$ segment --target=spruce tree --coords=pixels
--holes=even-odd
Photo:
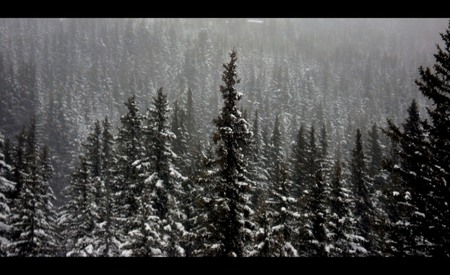
[[[373,178],[379,171],[381,168],[382,155],[382,151],[381,146],[379,140],[377,125],[378,124],[374,123],[368,133],[369,141],[368,139],[369,146],[368,150],[370,158],[369,168],[368,170],[369,176]]]
[[[415,81],[424,96],[431,100],[431,106],[427,108],[431,123],[427,123],[426,128],[428,133],[430,156],[428,167],[431,171],[430,180],[430,187],[434,195],[430,202],[426,220],[434,225],[429,233],[429,240],[434,247],[431,255],[450,255],[450,223],[448,216],[450,213],[450,190],[447,185],[450,180],[450,143],[449,139],[450,133],[450,93],[450,20],[449,25],[445,32],[440,34],[444,43],[443,48],[437,44],[437,52],[434,56],[436,61],[432,69],[419,67],[420,79]]]
[[[293,164],[292,165],[292,179],[294,182],[296,190],[296,197],[301,198],[304,194],[305,189],[306,191],[306,169],[307,161],[306,163],[307,151],[307,146],[306,141],[304,135],[304,125],[301,125],[299,129],[292,149],[293,153],[292,160]]]
[[[348,184],[343,173],[343,164],[340,157],[339,146],[338,151],[334,165],[331,178],[329,198],[328,201],[330,212],[327,219],[329,225],[328,228],[329,231],[328,236],[328,256],[337,256],[341,257],[350,256],[350,251],[352,250],[350,237],[352,234],[352,224],[353,226],[351,207],[352,202],[351,199],[351,192],[348,188]]]
[[[89,164],[86,156],[80,155],[78,164],[76,170],[72,175],[68,197],[69,195],[68,202],[64,206],[58,222],[64,227],[63,234],[65,241],[66,256],[84,257],[89,256],[94,256],[93,238],[92,233],[95,227],[95,219],[94,214],[91,208],[91,202],[93,201],[92,184],[92,179],[89,172]]]
[[[439,214],[432,210],[437,198],[434,197],[433,184],[431,180],[433,172],[429,162],[431,158],[424,125],[425,121],[421,119],[417,103],[414,99],[408,109],[408,116],[403,126],[403,131],[388,119],[388,128],[385,132],[391,138],[393,143],[399,145],[395,150],[394,155],[386,165],[391,174],[393,190],[387,202],[387,206],[390,210],[390,218],[392,225],[392,240],[394,243],[390,251],[395,255],[432,255],[433,238],[435,219]]]
[[[37,138],[35,119],[29,123],[25,135],[24,164],[21,171],[23,182],[11,209],[11,213],[9,221],[11,228],[11,241],[7,246],[9,256],[50,256],[54,255],[56,250],[55,215],[52,202],[55,198],[48,182],[51,176],[52,170],[49,160],[48,152],[44,151],[42,155],[40,153],[40,147]]]
[[[121,124],[118,130],[118,135],[116,141],[117,146],[116,150],[117,154],[113,167],[113,172],[111,186],[111,191],[115,202],[112,216],[116,217],[114,226],[117,230],[119,241],[124,242],[129,231],[134,229],[132,224],[130,224],[132,217],[136,214],[139,207],[138,198],[141,196],[143,188],[143,179],[139,176],[140,172],[136,163],[143,159],[144,154],[142,144],[143,140],[142,120],[143,120],[135,101],[135,96],[132,96],[124,103],[127,108],[127,113],[121,116],[120,120]]]
[[[149,123],[150,128],[147,133],[148,143],[147,153],[151,160],[151,168],[152,174],[145,180],[145,184],[151,185],[152,195],[152,206],[155,210],[162,223],[161,227],[165,230],[163,238],[167,240],[166,243],[162,244],[161,250],[165,251],[167,256],[184,256],[184,250],[180,245],[182,236],[185,230],[182,224],[184,215],[180,203],[182,192],[182,188],[181,183],[186,179],[177,170],[174,164],[174,154],[171,148],[170,141],[176,137],[170,130],[168,123],[168,115],[169,111],[167,97],[162,88],[158,89],[156,97],[153,98],[153,108],[149,110]]]
[[[115,155],[113,136],[111,132],[111,126],[107,116],[102,122],[103,129],[101,133],[101,152],[100,150],[101,167],[100,180],[97,192],[99,199],[97,203],[98,207],[98,215],[99,219],[93,233],[94,238],[96,242],[95,247],[97,255],[102,256],[112,256],[117,255],[118,251],[119,245],[116,235],[116,228],[113,227],[115,218],[113,215],[113,210],[115,206],[114,199],[111,189],[113,170],[113,166]]]
[[[251,156],[249,160],[249,171],[251,180],[255,183],[255,187],[252,191],[252,202],[255,208],[259,208],[259,207],[263,202],[263,197],[267,197],[268,187],[269,178],[267,169],[265,169],[266,164],[267,166],[268,159],[266,156],[264,148],[265,146],[262,135],[260,127],[260,118],[258,110],[256,110],[254,116],[254,120],[252,129],[253,133],[251,144],[251,151],[250,149]]]
[[[298,252],[294,247],[292,241],[297,239],[297,226],[294,220],[300,216],[296,211],[296,200],[293,196],[293,191],[292,182],[288,177],[288,169],[282,145],[281,127],[278,115],[275,120],[270,151],[271,168],[269,171],[269,187],[267,191],[264,211],[258,211],[258,215],[260,215],[257,219],[263,223],[264,241],[265,245],[261,245],[261,240],[257,240],[257,256],[276,256],[280,257],[293,256],[298,256]]]
[[[361,245],[357,249],[357,254],[364,255],[368,255],[371,253],[372,237],[371,235],[372,225],[373,208],[371,200],[371,196],[372,188],[371,183],[368,178],[365,154],[360,130],[357,128],[356,135],[356,140],[354,149],[352,150],[351,161],[351,182],[354,194],[354,213],[356,220],[356,235],[362,238],[361,241]]]
[[[249,194],[251,188],[246,169],[248,156],[242,155],[243,147],[249,143],[252,134],[246,121],[242,118],[242,114],[238,111],[237,104],[243,95],[234,87],[239,81],[236,74],[237,54],[234,50],[230,53],[230,62],[223,65],[224,69],[222,77],[223,84],[219,87],[224,101],[224,105],[214,123],[217,128],[213,135],[213,141],[215,145],[215,156],[214,163],[216,168],[215,177],[211,182],[211,192],[207,198],[208,204],[205,208],[209,210],[207,217],[206,232],[203,233],[204,243],[203,255],[216,256],[247,256],[247,246],[251,239],[249,231],[251,210]]]
[[[7,219],[10,213],[10,209],[11,201],[9,195],[15,187],[15,183],[7,179],[7,176],[13,168],[5,161],[4,150],[4,136],[0,132],[0,257],[6,256],[6,247],[9,242],[9,235],[10,227]]]

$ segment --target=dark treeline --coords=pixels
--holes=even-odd
[[[56,25],[44,20],[38,25],[25,21],[2,21],[2,29],[17,28],[24,41],[1,46],[18,55],[1,58],[1,128],[7,137],[0,136],[0,256],[382,256],[449,256],[449,172],[449,124],[450,26],[441,36],[444,43],[438,48],[432,68],[420,67],[416,83],[407,76],[411,66],[400,51],[390,56],[369,47],[369,55],[359,52],[329,52],[329,48],[309,45],[299,49],[282,46],[283,36],[276,31],[279,25],[297,35],[309,28],[297,28],[291,20],[250,23],[243,20],[217,22],[199,21],[183,25],[183,33],[192,44],[180,45],[178,20],[168,21],[169,29],[158,21],[90,21],[62,20]],[[254,53],[238,64],[237,51],[232,50],[221,74],[212,61],[223,55],[229,42],[214,36],[215,31],[192,31],[204,23],[214,30],[222,30],[224,24],[239,37],[248,33],[240,27],[268,28],[267,32],[275,35],[264,47],[242,38],[240,58],[253,48],[270,53],[286,52],[286,56],[271,56],[269,61],[259,61]],[[52,42],[33,47],[23,42],[31,37],[46,34]],[[47,67],[38,63],[42,60],[70,60],[71,66]],[[360,54],[365,59],[359,70],[351,60]],[[60,192],[59,207],[54,206],[55,199],[52,188]],[[44,57],[40,47],[55,47],[56,51],[46,49],[51,56]],[[28,24],[42,28],[35,31],[24,28]],[[150,57],[139,58],[144,51],[136,48],[142,46]],[[416,84],[421,94],[408,92]],[[401,67],[404,73],[390,75]],[[359,32],[355,25],[347,31]],[[165,33],[160,36],[148,36],[153,33]],[[27,125],[18,132],[18,124]],[[377,38],[384,41],[381,32]]]

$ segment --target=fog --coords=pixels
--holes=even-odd
[[[117,138],[122,117],[128,112],[125,103],[134,94],[138,110],[144,117],[154,106],[154,98],[161,87],[166,94],[170,111],[167,123],[176,129],[173,111],[179,107],[184,116],[191,99],[194,107],[188,122],[195,136],[196,157],[190,154],[189,159],[200,161],[199,155],[207,156],[213,143],[212,137],[217,129],[213,121],[223,109],[223,99],[219,89],[223,83],[223,71],[232,50],[237,52],[237,75],[240,81],[235,88],[243,95],[237,107],[253,132],[257,119],[261,138],[268,147],[277,127],[282,137],[278,145],[286,162],[290,161],[299,128],[304,125],[305,133],[315,127],[318,139],[321,130],[326,131],[327,157],[331,161],[339,156],[344,161],[350,161],[355,142],[355,131],[360,128],[365,144],[370,141],[368,132],[375,123],[379,132],[379,141],[383,155],[389,154],[390,139],[380,131],[387,127],[387,118],[398,124],[403,123],[413,99],[417,101],[421,116],[428,118],[426,108],[431,103],[420,92],[414,81],[419,78],[419,66],[432,67],[435,61],[436,45],[443,45],[441,35],[448,25],[448,19],[344,18],[200,18],[192,19],[170,18],[97,19],[93,18],[1,18],[0,23],[0,132],[15,144],[22,128],[35,118],[38,140],[49,147],[54,174],[49,182],[56,196],[55,206],[67,204],[70,183],[80,164],[80,155],[85,154],[87,138],[92,133],[95,121],[102,121],[107,116],[112,125],[111,132]],[[192,91],[192,99],[188,98],[188,90]]]

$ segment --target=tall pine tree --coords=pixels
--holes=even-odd
[[[7,163],[5,162],[4,149],[4,137],[0,132],[0,256],[6,256],[6,246],[9,242],[9,233],[10,227],[7,220],[10,213],[10,209],[11,201],[9,197],[15,186],[15,183],[7,179],[7,177],[13,168]]]
[[[251,184],[247,176],[247,157],[242,152],[244,147],[249,143],[251,135],[247,122],[242,118],[242,114],[238,111],[237,104],[243,95],[236,90],[235,86],[239,81],[236,74],[237,54],[234,50],[230,54],[230,63],[222,65],[225,69],[222,76],[223,83],[220,87],[224,103],[219,115],[214,121],[217,128],[213,135],[213,141],[215,145],[215,157],[214,161],[215,167],[215,177],[210,181],[212,193],[205,199],[208,203],[208,208],[206,230],[203,234],[204,242],[204,250],[199,254],[213,256],[236,256],[241,257],[247,255],[247,245],[251,241],[250,226],[250,216],[252,212],[249,195]]]
[[[354,149],[352,150],[351,161],[351,182],[354,194],[354,212],[356,220],[356,235],[361,237],[361,245],[354,248],[358,251],[356,253],[360,255],[370,255],[372,242],[372,235],[371,237],[373,209],[371,198],[372,187],[368,177],[367,170],[365,153],[363,149],[363,143],[360,130],[357,128],[356,135],[356,140]]]
[[[450,20],[449,25],[445,32],[440,34],[444,44],[442,49],[438,44],[436,54],[434,54],[436,62],[433,66],[434,69],[419,67],[420,79],[415,81],[424,96],[431,100],[431,106],[427,109],[431,122],[426,128],[429,135],[430,162],[428,166],[431,170],[431,178],[430,187],[434,195],[430,202],[430,208],[426,218],[433,223],[433,229],[429,234],[429,239],[434,245],[432,255],[450,255],[450,223],[448,216],[450,213],[450,191],[448,184],[450,181],[450,121],[449,119],[450,113]]]
[[[36,126],[35,120],[32,120],[29,124],[25,133],[25,138],[24,161],[23,170],[19,171],[23,176],[23,182],[11,209],[10,221],[12,238],[8,246],[8,255],[13,256],[51,256],[55,254],[56,250],[56,239],[55,222],[56,214],[54,211],[52,202],[55,198],[48,182],[52,173],[52,169],[49,160],[49,156],[47,150],[40,154],[40,146],[37,139]]]

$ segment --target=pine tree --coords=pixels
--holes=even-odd
[[[369,176],[373,178],[379,171],[381,169],[382,151],[381,146],[379,142],[378,132],[376,123],[374,123],[371,129],[368,133],[369,141],[368,139],[369,146],[368,150],[370,157],[369,169],[368,170]]]
[[[352,235],[352,224],[353,226],[351,208],[351,192],[348,188],[343,171],[343,164],[340,158],[339,146],[338,151],[333,169],[330,185],[330,191],[328,203],[330,208],[330,212],[327,220],[329,225],[328,227],[329,231],[328,236],[328,255],[341,257],[350,256],[350,252],[352,249],[350,236]]]
[[[263,203],[263,197],[267,197],[268,187],[268,170],[263,168],[267,165],[268,159],[266,156],[264,148],[266,145],[264,143],[260,127],[260,119],[258,110],[256,110],[254,116],[254,120],[252,129],[253,133],[250,150],[251,156],[249,162],[249,171],[251,180],[255,183],[255,187],[252,191],[252,202],[256,209]]]
[[[8,245],[8,255],[13,256],[53,256],[56,250],[55,215],[53,208],[52,202],[55,198],[47,180],[51,177],[52,169],[49,160],[48,152],[44,151],[42,155],[39,154],[40,147],[36,135],[36,123],[33,119],[28,126],[25,135],[24,166],[24,170],[19,172],[23,175],[23,180],[21,188],[11,210],[10,220],[12,241]]]
[[[63,235],[65,239],[66,256],[74,256],[78,257],[83,256],[94,256],[94,252],[92,232],[95,227],[95,219],[91,208],[91,204],[93,197],[92,188],[92,179],[89,172],[87,157],[82,154],[79,158],[79,163],[75,171],[72,175],[69,191],[69,198],[60,215],[59,222],[64,228]]]
[[[293,190],[292,183],[288,178],[288,169],[284,154],[282,143],[281,127],[278,115],[275,120],[270,151],[271,168],[269,171],[269,187],[267,191],[264,211],[258,211],[258,215],[261,215],[257,219],[263,223],[263,243],[261,246],[261,240],[257,240],[256,255],[261,256],[298,256],[298,253],[291,241],[296,240],[297,230],[295,220],[300,216],[296,211],[296,200],[293,196]]]
[[[152,195],[152,206],[155,210],[162,223],[161,227],[165,230],[163,238],[167,239],[167,243],[162,244],[161,250],[165,251],[167,256],[184,256],[184,249],[180,246],[181,238],[185,230],[182,224],[184,216],[180,203],[182,191],[181,182],[186,179],[178,172],[173,162],[174,156],[170,143],[175,137],[174,133],[170,131],[168,124],[168,114],[169,110],[168,106],[167,97],[162,88],[158,89],[156,97],[153,98],[153,108],[149,110],[149,126],[151,127],[147,133],[147,139],[149,142],[147,152],[151,160],[151,168],[152,174],[145,180],[145,184],[151,185]]]
[[[174,104],[171,126],[171,131],[175,136],[171,144],[173,152],[176,154],[174,161],[180,169],[183,174],[187,174],[189,172],[189,168],[190,154],[189,149],[190,136],[185,124],[186,115],[183,109],[179,106],[177,100]]]
[[[432,182],[430,181],[432,172],[429,161],[430,159],[426,134],[424,127],[425,122],[420,117],[417,103],[414,99],[408,110],[408,116],[403,126],[403,132],[392,121],[388,120],[388,128],[385,132],[392,140],[394,144],[399,144],[398,148],[393,152],[395,156],[386,165],[391,174],[393,189],[386,204],[390,210],[390,218],[392,225],[392,241],[394,241],[391,251],[394,255],[431,255],[433,232],[432,228],[435,222],[429,215],[433,216],[438,214],[433,211],[434,199]]]
[[[303,137],[302,126],[297,137],[297,143],[294,148],[294,180],[301,185],[297,185],[299,195],[298,202],[298,212],[302,215],[299,220],[299,227],[300,229],[298,241],[298,250],[301,256],[307,256],[316,255],[320,250],[315,239],[321,237],[317,236],[320,220],[316,215],[325,214],[316,209],[321,203],[321,194],[324,190],[323,175],[321,169],[321,163],[320,152],[316,142],[315,131],[315,127],[311,126],[309,133],[309,143]],[[299,171],[298,169],[304,169]]]
[[[310,209],[312,210],[310,214],[310,222],[312,237],[311,243],[312,249],[312,256],[320,257],[326,256],[325,246],[327,242],[327,229],[325,224],[327,212],[326,203],[326,188],[323,173],[321,166],[323,164],[319,164],[319,166],[315,173],[314,177],[314,181],[311,190],[311,196]]]
[[[102,256],[112,256],[117,255],[119,247],[119,243],[116,236],[116,229],[113,227],[115,216],[113,216],[114,202],[111,189],[111,185],[113,170],[114,157],[115,153],[114,148],[114,141],[111,132],[111,126],[107,117],[106,116],[102,123],[103,129],[101,133],[101,152],[100,150],[101,168],[99,189],[97,192],[99,198],[98,205],[98,215],[99,219],[93,233],[94,238],[96,242],[95,247],[97,255]]]
[[[211,192],[206,200],[210,203],[205,207],[208,211],[206,230],[203,234],[204,240],[204,247],[202,255],[219,256],[244,256],[248,254],[246,246],[250,240],[249,231],[251,212],[249,194],[251,186],[246,174],[247,156],[242,154],[243,147],[247,145],[252,134],[249,130],[247,122],[243,118],[236,105],[243,95],[235,89],[235,84],[239,83],[236,72],[237,53],[233,50],[230,54],[230,63],[222,65],[225,69],[222,76],[223,83],[220,88],[224,101],[224,105],[219,115],[214,121],[217,128],[213,135],[213,141],[216,147],[214,163],[217,168],[214,179],[210,182],[211,186]]]
[[[447,185],[450,180],[450,142],[448,137],[450,136],[450,123],[449,119],[450,113],[450,90],[449,86],[450,76],[450,20],[449,25],[445,33],[441,33],[441,37],[444,43],[444,47],[437,45],[437,53],[434,55],[436,62],[433,66],[434,69],[419,67],[420,79],[415,81],[424,96],[431,100],[432,104],[427,110],[432,124],[426,125],[426,129],[429,134],[428,138],[429,142],[430,158],[428,166],[431,171],[431,189],[434,195],[430,202],[426,219],[433,224],[433,229],[429,234],[429,239],[434,245],[432,255],[450,255],[450,220],[447,218],[450,213],[450,191]]]
[[[99,251],[99,227],[103,224],[102,202],[104,198],[102,159],[101,129],[99,121],[95,121],[92,131],[88,135],[85,142],[83,143],[84,151],[80,158],[79,166],[76,171],[72,176],[71,186],[69,192],[68,203],[63,207],[59,222],[64,228],[64,232],[66,245],[66,252],[68,256],[97,256],[103,254]]]
[[[301,199],[306,189],[306,169],[307,161],[306,163],[307,151],[307,146],[306,141],[304,135],[304,127],[305,126],[301,125],[299,130],[292,150],[293,152],[292,163],[293,161],[292,168],[292,180],[294,181],[296,188],[296,196]]]
[[[283,141],[281,129],[282,127],[278,114],[275,119],[273,132],[272,134],[270,146],[269,145],[268,159],[270,163],[268,166],[268,172],[269,188],[273,188],[273,183],[280,182],[282,176],[281,173],[282,171],[279,169],[284,165],[281,165],[285,158],[283,148]]]
[[[150,189],[151,187],[149,183],[144,186],[143,194],[138,198],[139,206],[137,213],[132,217],[130,222],[133,226],[131,230],[128,233],[128,238],[121,248],[121,256],[147,257],[152,256],[152,257],[163,256],[163,251],[161,251],[161,243],[162,239],[161,232],[161,221],[151,203]]]
[[[196,123],[194,109],[194,103],[192,91],[193,90],[189,89],[187,91],[187,97],[185,109],[186,109],[186,128],[188,132],[191,136],[195,136],[196,130]]]
[[[356,140],[354,149],[352,150],[351,167],[351,182],[354,194],[354,200],[355,204],[354,208],[354,212],[356,220],[356,235],[360,236],[362,241],[361,246],[357,249],[362,255],[371,254],[372,237],[371,234],[372,226],[371,228],[372,222],[373,208],[371,200],[371,196],[372,188],[371,183],[368,178],[366,164],[365,153],[363,150],[363,146],[360,129],[357,129],[356,134]]]
[[[374,235],[372,250],[374,255],[382,255],[384,254],[383,250],[386,245],[386,236],[390,230],[386,226],[387,214],[384,209],[383,204],[384,196],[383,191],[385,183],[386,173],[381,168],[381,164],[383,156],[382,153],[382,148],[379,139],[377,125],[378,124],[374,123],[368,133],[367,153],[368,161],[368,176],[370,181],[372,182],[373,190],[371,197],[374,212],[373,214],[372,231]]]
[[[128,112],[120,118],[121,125],[118,130],[118,135],[116,140],[117,148],[117,154],[113,168],[114,173],[111,185],[111,189],[115,203],[112,215],[116,217],[114,226],[117,230],[118,237],[120,242],[124,242],[129,231],[135,228],[129,223],[137,211],[139,207],[138,197],[142,194],[143,186],[142,178],[139,176],[140,172],[137,166],[137,162],[143,159],[142,136],[143,132],[141,123],[143,119],[136,105],[135,96],[131,96],[124,105],[128,108]]]
[[[9,243],[9,235],[10,227],[7,219],[10,213],[10,209],[11,201],[8,195],[11,193],[15,186],[15,183],[7,179],[7,176],[13,168],[5,161],[4,150],[4,136],[0,132],[0,257],[6,256],[6,247]]]

